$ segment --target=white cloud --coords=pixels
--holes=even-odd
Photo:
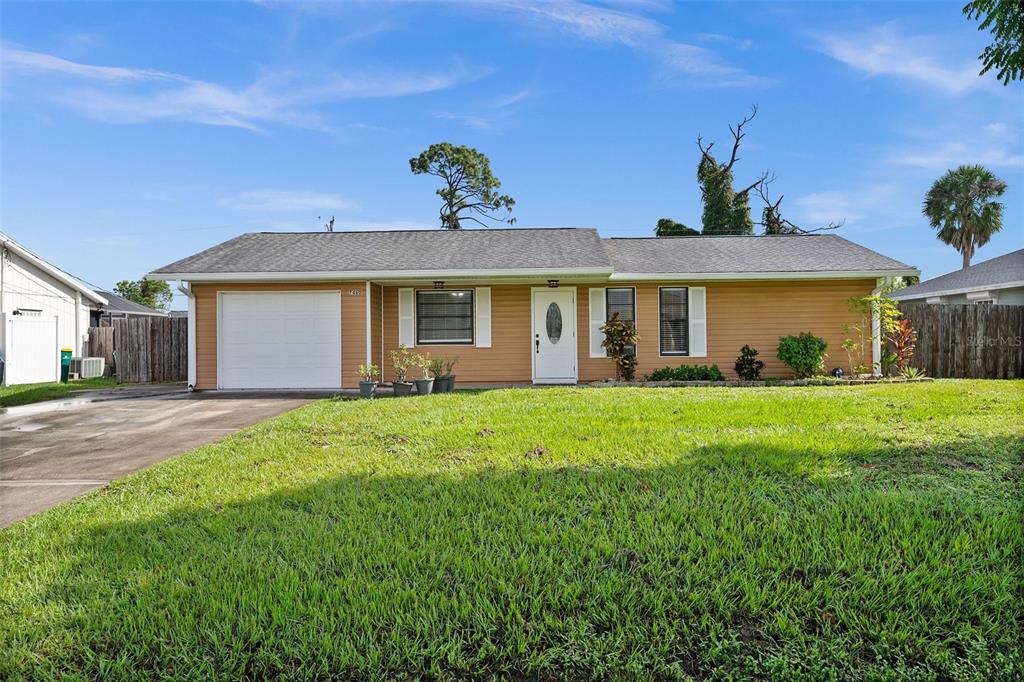
[[[43,53],[4,47],[2,53],[4,67],[5,71],[33,73],[51,72],[93,80],[118,81],[162,80],[175,81],[188,81],[184,77],[160,71],[134,68],[87,65]]]
[[[916,218],[917,198],[907,204],[907,194],[893,184],[876,184],[841,190],[830,190],[812,193],[796,198],[794,204],[799,226],[809,229],[840,221],[844,222],[844,227],[859,231],[873,231],[889,229],[906,225]]]
[[[1002,122],[992,122],[985,125],[951,125],[927,129],[926,133],[915,135],[918,141],[914,144],[892,152],[886,159],[890,165],[912,167],[936,173],[964,164],[978,164],[995,168],[1024,168],[1024,154],[1017,131],[1013,126]]]
[[[266,212],[301,212],[350,210],[358,207],[354,204],[336,195],[303,190],[275,189],[258,189],[240,193],[240,194],[222,199],[221,203],[230,208],[238,210]]]
[[[493,102],[493,107],[500,108],[510,107],[530,99],[536,96],[535,92],[527,88],[522,89],[499,97]]]
[[[493,127],[493,123],[488,119],[484,117],[475,115],[450,112],[438,112],[434,114],[435,118],[460,122],[469,127],[479,130],[489,130]]]
[[[245,86],[238,87],[200,80],[169,72],[118,66],[101,66],[76,62],[43,53],[4,47],[2,55],[8,83],[15,78],[35,84],[46,78],[59,80],[63,87],[41,90],[43,95],[95,119],[116,123],[136,123],[161,120],[177,120],[258,130],[269,123],[311,128],[327,128],[314,108],[319,104],[353,99],[392,98],[445,90],[481,77],[490,72],[483,69],[471,69],[458,62],[445,71],[433,73],[364,72],[319,74],[313,77],[292,72],[274,72]]]
[[[913,150],[906,150],[902,153],[893,155],[890,159],[891,163],[936,171],[942,171],[966,164],[979,164],[984,166],[1012,168],[1024,168],[1024,155],[1012,152],[1001,146],[993,146],[982,148],[961,142],[953,141],[930,147]]]
[[[869,76],[886,76],[915,83],[949,95],[962,95],[978,89],[990,88],[995,81],[978,76],[980,68],[976,58],[959,60],[954,64],[946,55],[950,52],[949,45],[936,40],[902,33],[893,21],[865,32],[821,34],[817,36],[820,51],[852,68]]]
[[[501,12],[534,25],[553,28],[585,40],[610,44],[619,44],[650,55],[658,60],[667,73],[684,76],[701,85],[735,86],[744,87],[765,85],[771,81],[750,74],[740,68],[723,62],[715,52],[705,48],[669,39],[667,29],[662,23],[637,13],[570,0],[565,2],[534,2],[530,0],[494,0],[473,3],[482,9]],[[647,3],[627,4],[631,7],[645,7]]]
[[[504,125],[514,116],[519,104],[534,97],[537,93],[527,88],[519,90],[499,97],[492,101],[480,98],[476,113],[441,111],[434,114],[435,118],[460,122],[469,127],[479,130],[493,130]]]
[[[701,42],[726,45],[738,50],[750,50],[754,45],[753,41],[749,39],[742,39],[718,33],[699,33],[694,37]]]

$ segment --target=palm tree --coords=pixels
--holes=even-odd
[[[977,248],[987,243],[993,234],[1002,228],[1003,204],[992,200],[1005,192],[1008,185],[981,165],[964,165],[946,173],[942,178],[936,180],[926,195],[922,210],[933,228],[938,229],[937,238],[946,244],[951,245],[963,255],[963,268],[967,269]]]

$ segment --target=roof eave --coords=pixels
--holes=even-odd
[[[919,276],[920,272],[914,268],[900,268],[902,269],[872,270],[819,271],[755,272],[704,272],[686,273],[676,272],[642,273],[617,272],[610,275],[611,280],[657,281],[662,280],[767,280],[844,279]]]
[[[908,300],[964,294],[983,291],[1000,290],[1002,289],[1024,287],[1024,280],[982,285],[930,291],[922,291],[916,292],[907,290],[895,292],[892,297],[898,300]]]
[[[241,281],[247,282],[274,281],[318,281],[424,279],[453,278],[530,277],[573,277],[588,276],[609,277],[613,271],[609,268],[584,267],[580,268],[536,268],[502,269],[426,270],[327,271],[313,272],[229,272],[225,273],[207,272],[153,272],[146,275],[146,279],[200,282],[218,282]]]
[[[15,252],[18,256],[29,262],[72,289],[80,292],[93,301],[106,305],[109,301],[73,277],[39,257],[5,234],[0,233],[0,245]]]

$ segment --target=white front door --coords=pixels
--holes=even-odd
[[[576,364],[576,293],[574,288],[559,288],[557,289],[534,289],[532,306],[533,312],[533,382],[538,383],[575,383],[577,379]]]
[[[341,297],[338,291],[284,292],[220,292],[219,298],[217,345],[218,363],[218,388],[237,389],[341,388]]]

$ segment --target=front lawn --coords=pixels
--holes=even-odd
[[[945,381],[926,384],[783,388],[509,390],[372,401],[321,401],[135,475],[0,533],[0,679],[81,676],[106,679],[302,679],[500,677],[560,678],[1019,679],[1024,672],[1021,644],[1024,531],[1021,512],[1024,382]]]
[[[114,388],[118,385],[115,377],[98,377],[71,381],[67,383],[51,382],[5,386],[0,386],[0,407],[8,407],[67,397],[73,392],[81,390]]]

